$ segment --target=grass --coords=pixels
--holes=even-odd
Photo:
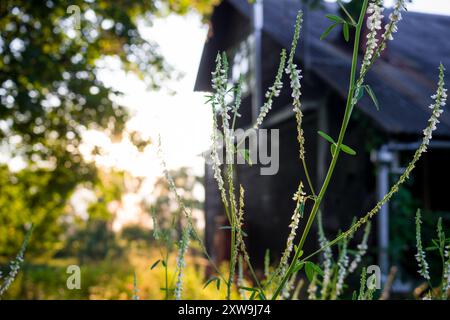
[[[165,287],[165,271],[161,266],[150,270],[151,262],[156,260],[159,256],[160,248],[153,246],[131,246],[121,258],[108,258],[103,261],[85,263],[81,267],[82,280],[81,285],[81,290],[70,290],[65,286],[67,278],[66,269],[68,265],[77,264],[76,259],[53,259],[44,263],[33,263],[29,262],[24,264],[21,272],[3,298],[8,299],[55,299],[59,300],[72,299],[90,300],[97,299],[131,300],[134,293],[133,279],[135,271],[139,300],[160,300],[165,298],[165,292],[160,289]],[[214,286],[204,287],[207,264],[205,259],[190,251],[186,258],[187,265],[183,272],[184,276],[183,292],[185,297],[189,299],[220,299],[226,292],[226,288],[222,287],[220,291]],[[176,265],[176,255],[174,252],[169,258],[169,279],[176,279],[177,272],[175,267],[170,267]],[[231,298],[238,298],[238,293],[233,290]],[[168,298],[173,299],[173,293]],[[226,266],[221,268],[225,272]]]

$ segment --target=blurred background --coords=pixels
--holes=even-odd
[[[8,263],[18,252],[30,224],[35,225],[23,268],[5,299],[130,299],[133,294],[133,275],[135,271],[142,299],[163,299],[164,273],[162,268],[151,269],[152,264],[160,258],[162,245],[154,240],[155,217],[165,225],[180,214],[180,209],[164,177],[157,144],[160,135],[164,158],[184,201],[191,207],[197,228],[205,238],[209,250],[217,262],[225,261],[227,245],[221,226],[223,213],[217,204],[217,191],[201,153],[209,148],[212,122],[211,107],[205,104],[215,54],[220,50],[226,51],[230,58],[234,81],[240,73],[248,80],[240,126],[244,128],[252,122],[251,110],[261,101],[262,89],[267,87],[265,78],[255,80],[258,68],[272,80],[280,49],[288,45],[297,10],[302,8],[306,11],[305,45],[296,58],[306,72],[305,100],[311,102],[306,121],[307,140],[311,149],[315,180],[319,185],[323,174],[321,163],[328,161],[313,133],[319,124],[331,126],[341,116],[331,110],[342,101],[339,75],[347,77],[339,68],[345,66],[347,48],[339,39],[339,34],[332,34],[323,46],[308,39],[324,31],[323,19],[316,18],[338,8],[333,1],[267,0],[261,1],[234,0],[62,1],[25,1],[3,0],[0,4],[0,270],[8,271]],[[437,63],[450,60],[450,0],[414,0],[410,5],[397,43],[384,59],[374,83],[381,80],[387,87],[378,87],[383,117],[363,105],[356,115],[359,125],[350,129],[360,153],[356,162],[344,164],[330,200],[324,205],[329,218],[325,224],[330,237],[349,225],[353,216],[363,213],[391,183],[410,156],[428,117],[425,111],[435,83]],[[408,187],[402,190],[384,216],[389,222],[379,221],[372,233],[369,262],[381,264],[384,270],[395,264],[401,271],[397,285],[398,292],[411,292],[417,281],[414,259],[414,213],[418,207],[426,210],[424,229],[425,239],[432,239],[438,215],[448,227],[450,206],[446,198],[449,189],[440,186],[445,177],[450,177],[448,166],[449,155],[450,121],[444,117],[443,129],[439,131],[436,155],[428,157]],[[302,175],[291,148],[296,148],[291,118],[282,115],[289,102],[282,97],[274,109],[279,118],[270,124],[286,133],[280,152],[280,175],[266,180],[253,175],[257,167],[243,169],[237,173],[248,191],[248,219],[249,247],[257,265],[262,265],[266,249],[270,250],[271,261],[277,261],[286,236],[293,205],[289,201]],[[200,291],[209,271],[206,261],[194,243],[190,252],[185,289],[188,298],[223,298],[212,286]],[[68,290],[66,268],[72,264],[80,265],[82,272],[82,290]],[[263,5],[263,28],[259,30],[254,26],[255,5]],[[346,4],[350,12],[358,12],[358,0]],[[169,236],[175,242],[181,236],[175,232]],[[269,240],[268,233],[279,235],[278,240]],[[413,82],[409,89],[404,86],[405,78]],[[388,8],[393,1],[385,1]]]

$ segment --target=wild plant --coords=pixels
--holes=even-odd
[[[157,260],[151,265],[150,270],[154,269],[160,264],[164,269],[165,285],[162,289],[165,295],[165,299],[168,300],[173,292],[174,292],[172,282],[169,278],[169,259],[170,255],[173,250],[174,244],[176,241],[175,228],[176,230],[176,216],[172,219],[169,226],[164,227],[159,224],[156,211],[153,207],[151,211],[153,226],[153,236],[155,240],[160,251],[160,259]]]
[[[421,226],[422,222],[420,209],[418,209],[416,213],[415,224],[416,222],[416,244],[417,252],[415,256],[419,268],[418,272],[425,280],[427,284],[428,290],[425,294],[424,299],[440,299],[445,300],[449,298],[450,280],[450,237],[446,238],[442,223],[442,218],[438,219],[436,231],[437,237],[436,239],[432,239],[432,244],[430,247],[424,248],[422,242]],[[440,280],[435,288],[432,283],[425,251],[432,252],[437,251],[442,261],[442,272]]]
[[[307,291],[310,298],[338,299],[342,293],[346,277],[356,269],[367,249],[367,239],[370,227],[370,221],[392,197],[409,177],[419,159],[426,151],[443,110],[447,97],[444,80],[444,67],[440,64],[437,89],[436,94],[432,96],[431,113],[421,144],[403,173],[385,196],[367,213],[356,219],[350,227],[332,240],[327,240],[321,227],[319,228],[320,248],[306,256],[303,250],[313,224],[316,220],[334,174],[336,166],[342,152],[351,156],[356,154],[355,150],[344,144],[347,131],[354,109],[366,91],[378,108],[378,103],[375,94],[369,85],[364,82],[366,76],[394,36],[406,7],[405,0],[397,0],[383,31],[382,24],[384,8],[380,0],[362,0],[362,8],[357,22],[349,14],[344,18],[333,15],[326,15],[333,24],[323,33],[322,38],[326,37],[333,28],[342,25],[346,42],[350,40],[350,29],[354,29],[354,38],[351,70],[344,114],[339,134],[336,140],[324,131],[318,131],[319,135],[330,143],[332,158],[327,170],[324,181],[318,190],[314,190],[307,167],[305,141],[302,125],[301,82],[301,70],[294,62],[294,56],[301,33],[302,19],[302,12],[298,12],[292,44],[288,58],[284,49],[280,53],[280,63],[273,85],[266,91],[266,99],[252,128],[257,129],[261,126],[271,109],[274,99],[279,96],[283,86],[282,78],[285,73],[289,77],[292,94],[292,104],[297,126],[297,138],[299,145],[299,158],[305,174],[308,190],[300,180],[298,189],[293,198],[296,204],[289,227],[290,231],[279,263],[264,281],[260,281],[255,272],[246,249],[242,228],[244,216],[244,190],[235,179],[233,159],[244,139],[236,141],[232,133],[235,128],[241,102],[241,83],[231,84],[228,79],[229,69],[226,53],[218,53],[216,60],[216,67],[212,74],[212,84],[213,92],[207,96],[207,102],[212,106],[213,130],[211,152],[212,166],[227,220],[229,224],[231,247],[228,276],[223,274],[215,267],[218,276],[212,279],[218,282],[223,281],[227,287],[226,299],[230,299],[230,294],[236,282],[236,267],[238,267],[238,288],[242,296],[246,298],[245,292],[251,292],[249,299],[279,299],[291,297],[292,290],[298,294],[298,287],[294,286],[298,273],[304,271],[310,283]],[[350,261],[348,243],[358,229],[366,225],[363,239]],[[368,32],[364,54],[359,67],[359,51],[363,24],[367,15]],[[242,287],[242,266],[244,262],[249,269],[254,287]],[[222,147],[219,143],[219,132],[223,134],[226,162],[222,164],[219,157],[219,152]],[[373,291],[361,289],[357,299],[368,299],[373,297]],[[318,253],[323,253],[322,268],[311,261]],[[303,217],[307,217],[298,242],[294,242]],[[338,244],[338,256],[334,260],[331,248]],[[307,202],[312,205],[308,215],[305,211]],[[187,219],[189,220],[189,211],[184,208]],[[448,279],[449,272],[447,268],[444,272]],[[448,250],[443,253],[448,255]]]
[[[26,233],[25,238],[22,244],[21,248],[15,258],[10,263],[9,267],[10,271],[3,280],[0,286],[0,299],[6,292],[10,287],[14,281],[24,261],[24,257],[25,253],[27,247],[32,233],[33,227],[31,226]],[[0,280],[2,280],[2,274],[0,270]]]
[[[182,299],[183,277],[183,272],[186,265],[185,261],[185,257],[189,247],[190,239],[194,240],[199,245],[202,252],[209,261],[210,264],[218,275],[209,279],[205,285],[206,286],[215,281],[219,290],[222,281],[227,284],[226,276],[221,271],[209,254],[205,246],[199,231],[196,230],[195,224],[193,219],[191,210],[186,206],[184,200],[180,195],[165,162],[161,145],[161,140],[159,137],[158,142],[158,154],[160,158],[164,174],[169,186],[169,190],[175,195],[175,199],[179,207],[180,215],[173,216],[171,224],[164,228],[159,224],[155,210],[152,211],[153,226],[153,237],[159,242],[159,246],[166,250],[161,251],[161,258],[152,263],[151,269],[156,268],[160,263],[164,267],[165,277],[165,299],[170,299],[172,296],[178,300]],[[174,281],[169,279],[169,257],[174,245],[174,235],[175,225],[178,225],[181,230],[181,237],[178,241],[178,249],[176,271],[175,275],[176,279],[175,285],[171,285]],[[231,289],[231,286],[226,285]]]
[[[329,299],[336,300],[343,294],[345,287],[345,282],[348,276],[356,271],[368,249],[368,240],[371,228],[371,223],[367,223],[360,243],[357,245],[355,250],[349,249],[349,243],[352,237],[343,238],[338,245],[337,257],[335,258],[324,231],[321,212],[318,213],[318,231],[319,247],[324,248],[322,255],[322,262],[316,274],[312,275],[316,277],[313,286],[308,289],[309,294],[309,298],[314,300],[318,299],[323,300]],[[305,274],[311,279],[311,272]]]

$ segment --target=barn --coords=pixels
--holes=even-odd
[[[230,64],[230,79],[235,82],[242,74],[245,80],[241,113],[238,124],[240,128],[250,128],[262,103],[265,89],[272,85],[279,61],[279,54],[282,48],[289,50],[297,11],[303,9],[304,22],[299,46],[295,55],[296,62],[303,69],[302,90],[306,155],[315,188],[320,187],[331,159],[328,143],[316,133],[321,130],[334,137],[338,135],[345,105],[353,45],[345,42],[339,29],[332,32],[326,40],[319,40],[321,34],[330,24],[324,14],[338,12],[335,4],[327,4],[317,9],[311,9],[297,0],[262,0],[253,5],[244,0],[224,0],[215,9],[211,17],[208,37],[205,43],[195,86],[195,91],[211,91],[211,73],[214,69],[216,56],[219,51],[227,52]],[[439,61],[450,67],[450,42],[442,39],[450,39],[450,17],[409,12],[405,14],[395,39],[368,76],[367,81],[375,93],[380,105],[379,111],[367,95],[360,100],[349,127],[345,143],[357,151],[357,156],[343,156],[340,160],[322,207],[324,225],[329,238],[350,225],[353,217],[365,214],[385,194],[417,147],[430,114],[428,107],[436,87]],[[279,96],[262,127],[279,129],[279,172],[275,175],[261,176],[258,165],[237,166],[236,177],[246,190],[246,212],[245,229],[249,251],[256,265],[262,265],[265,250],[270,250],[271,258],[276,260],[284,247],[290,221],[295,204],[291,199],[301,180],[306,181],[298,156],[298,144],[296,138],[296,126],[289,89]],[[407,189],[412,199],[422,208],[429,211],[450,211],[450,204],[446,198],[449,188],[443,186],[450,178],[450,112],[445,112],[429,151],[417,167]],[[219,261],[227,258],[226,231],[219,228],[225,223],[223,210],[211,167],[205,166],[205,216],[206,222],[205,239],[212,256]],[[385,275],[392,262],[399,260],[389,250],[390,244],[402,231],[398,222],[392,223],[397,213],[409,206],[398,199],[383,208],[375,221],[370,241],[376,249],[371,253]],[[306,245],[306,250],[313,250],[318,244],[312,236]],[[289,87],[288,79],[284,77],[285,87]]]

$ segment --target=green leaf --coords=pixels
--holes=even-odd
[[[293,273],[296,273],[302,269],[305,264],[304,262],[297,262],[297,263],[294,268],[293,271]]]
[[[313,279],[315,274],[323,275],[324,274],[320,267],[317,265],[309,261],[308,261],[306,262],[305,263],[305,269],[306,275],[309,281],[311,282]]]
[[[212,277],[206,281],[204,286],[203,289],[204,289],[213,282],[216,281],[216,286],[219,291],[220,287],[220,279],[218,277],[214,276]]]
[[[258,292],[259,301],[260,300],[267,300],[266,296],[264,294],[260,289]]]
[[[322,137],[329,142],[333,144],[335,144],[335,141],[330,136],[325,133],[321,131],[318,131],[318,134]]]
[[[355,150],[354,150],[350,147],[346,145],[342,144],[341,146],[341,150],[347,154],[351,155],[353,156],[357,154]]]
[[[365,85],[365,89],[369,95],[375,105],[375,106],[378,111],[380,110],[379,105],[378,99],[377,98],[375,94],[369,85]]]
[[[345,41],[347,42],[351,39],[350,38],[349,26],[347,22],[344,22],[343,27],[343,33]]]
[[[250,151],[247,149],[240,149],[238,150],[241,155],[247,163],[251,166],[253,165],[253,164],[250,157]]]
[[[221,280],[218,278],[216,282],[216,286],[217,290],[220,290]]]
[[[158,265],[161,260],[159,259],[155,262],[154,262],[150,269],[151,270],[152,270]]]
[[[314,273],[313,263],[308,261],[308,262],[305,263],[305,271],[307,278],[311,283],[314,277],[315,271]]]
[[[342,10],[347,16],[351,22],[353,26],[356,26],[357,24],[353,17],[352,17],[348,11],[345,7],[340,0],[337,1]]]
[[[167,265],[165,260],[162,260],[162,264],[165,268]]]
[[[335,15],[331,14],[327,14],[326,17],[328,19],[334,22],[339,23],[345,23],[345,21],[342,17]]]
[[[326,29],[321,36],[320,39],[321,40],[325,39],[329,34],[339,23],[335,23],[333,24]]]

